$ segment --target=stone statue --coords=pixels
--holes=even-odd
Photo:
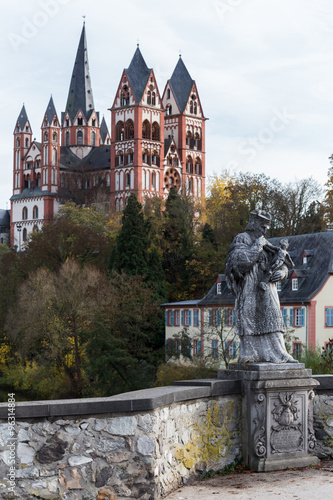
[[[228,287],[235,296],[235,308],[236,324],[235,331],[240,337],[240,363],[268,362],[277,363],[298,363],[286,351],[283,335],[286,331],[280,307],[279,299],[276,287],[276,282],[286,279],[288,275],[288,267],[293,267],[293,263],[287,251],[288,243],[287,239],[282,239],[279,247],[273,245],[266,240],[265,235],[270,223],[271,218],[269,214],[261,210],[255,210],[250,213],[249,221],[244,233],[238,234],[231,244],[227,258],[225,271]]]

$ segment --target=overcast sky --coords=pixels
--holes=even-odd
[[[0,208],[10,208],[9,200],[12,193],[12,169],[13,129],[24,102],[35,138],[40,141],[40,127],[51,93],[59,116],[64,110],[77,48],[85,15],[90,72],[96,110],[110,123],[110,109],[123,69],[129,65],[138,43],[148,66],[154,69],[161,94],[177,63],[180,51],[191,77],[196,81],[205,116],[209,119],[206,123],[206,175],[220,174],[224,169],[262,173],[285,182],[312,176],[322,185],[326,182],[329,165],[328,158],[333,152],[333,2],[329,0],[158,0],[152,2],[129,0],[122,2],[111,0],[0,0],[1,11],[0,50],[2,69],[1,93],[0,144],[1,163]]]

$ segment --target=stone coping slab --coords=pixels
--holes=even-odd
[[[24,418],[51,417],[112,413],[122,413],[140,411],[147,411],[151,410],[178,402],[215,396],[235,394],[240,392],[240,382],[214,379],[207,380],[191,381],[183,381],[173,386],[160,387],[129,392],[109,397],[99,398],[88,398],[61,400],[18,402],[15,405],[15,415],[16,419]],[[0,419],[8,419],[8,407],[7,403],[0,403]]]
[[[229,365],[229,370],[261,371],[277,371],[301,370],[305,368],[304,363],[278,363],[280,364],[274,363],[263,362],[261,363],[234,363]]]

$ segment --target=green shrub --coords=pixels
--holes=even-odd
[[[189,366],[179,363],[166,363],[159,366],[157,373],[156,380],[154,384],[155,387],[160,386],[164,386],[171,385],[173,381],[182,380],[202,379],[207,378],[216,378],[217,374],[216,370],[211,369],[201,365],[193,365]]]

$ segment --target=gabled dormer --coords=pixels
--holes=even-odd
[[[100,127],[100,143],[101,145],[105,145],[110,144],[111,140],[110,138],[110,134],[104,117],[103,115],[102,121]]]

